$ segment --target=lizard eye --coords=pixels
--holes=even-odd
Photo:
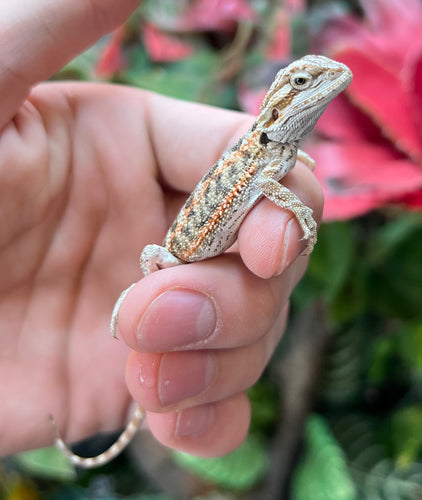
[[[278,109],[273,108],[272,113],[272,117],[273,121],[276,121],[278,119],[279,115],[278,111],[276,110]]]
[[[293,74],[290,79],[290,83],[293,88],[297,90],[304,90],[308,88],[312,83],[312,77],[309,73],[305,72],[299,72]]]

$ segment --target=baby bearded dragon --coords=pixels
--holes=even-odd
[[[303,204],[299,198],[279,182],[295,165],[297,158],[313,169],[314,161],[298,148],[299,141],[311,132],[317,121],[329,103],[351,83],[352,73],[345,65],[322,56],[308,55],[292,63],[278,73],[262,103],[261,112],[249,131],[229,150],[221,157],[201,180],[184,205],[167,233],[162,246],[154,244],[145,247],[140,258],[140,264],[144,276],[161,269],[191,262],[196,262],[220,255],[234,243],[242,221],[255,204],[264,196],[273,201],[276,205],[293,213],[303,231],[303,239],[308,240],[304,254],[311,253],[317,239],[316,232],[317,226],[310,208]],[[103,453],[95,457],[85,458],[75,455],[58,435],[56,439],[56,446],[77,466],[90,468],[105,464],[119,454],[133,437],[145,413],[142,408],[138,408],[126,428],[115,443]],[[118,313],[125,296],[133,285],[121,294],[114,308],[110,324],[111,334],[115,336]]]

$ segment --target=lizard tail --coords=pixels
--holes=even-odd
[[[72,452],[60,436],[55,422],[53,417],[50,414],[50,420],[55,432],[56,437],[55,442],[55,446],[76,466],[87,469],[97,467],[106,464],[122,452],[124,448],[128,445],[136,433],[140,424],[143,420],[145,416],[145,412],[142,408],[138,407],[124,430],[116,441],[104,452],[94,457],[82,457]]]

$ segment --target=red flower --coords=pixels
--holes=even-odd
[[[363,21],[350,17],[335,21],[333,25],[328,27],[319,40],[319,47],[332,57],[347,64],[354,73],[354,81],[346,92],[332,103],[317,125],[317,129],[322,136],[321,140],[312,144],[309,152],[317,162],[316,174],[322,183],[326,195],[325,219],[343,219],[359,215],[386,204],[399,203],[413,209],[422,209],[422,3],[418,0],[360,0],[367,19]]]

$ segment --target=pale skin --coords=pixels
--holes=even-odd
[[[48,78],[66,62],[122,22],[136,5],[135,0],[93,0],[79,3],[72,0],[15,0],[3,8],[0,31],[9,43],[0,43],[0,95],[7,97],[0,100],[0,381],[1,456],[54,443],[48,415],[53,413],[62,436],[71,443],[95,433],[123,427],[132,399],[147,410],[147,424],[157,439],[166,446],[204,456],[220,455],[237,447],[246,436],[251,411],[244,391],[259,378],[282,334],[286,320],[289,295],[305,271],[307,258],[298,256],[307,244],[293,215],[264,200],[254,208],[243,223],[235,251],[208,261],[162,270],[142,279],[138,266],[139,253],[147,243],[160,243],[184,199],[221,153],[247,130],[253,120],[246,115],[173,100],[135,89],[97,84],[61,83],[34,85]],[[299,163],[283,182],[314,210],[315,220],[320,221],[323,199],[317,182],[308,168]],[[119,342],[108,334],[108,325],[113,305],[121,290],[138,279],[119,310]],[[195,343],[193,335],[209,335]]]

